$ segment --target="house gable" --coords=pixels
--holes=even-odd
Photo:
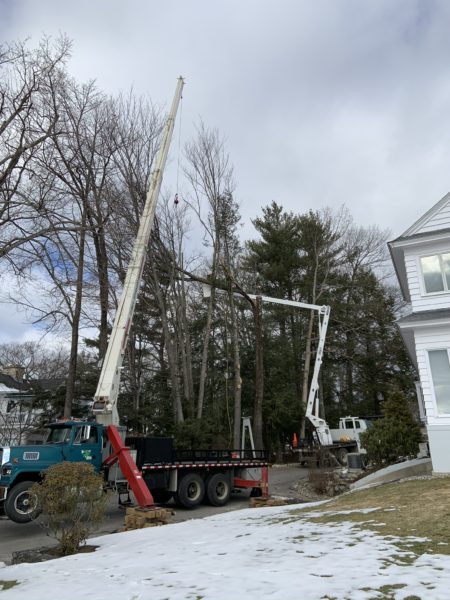
[[[404,299],[413,303],[413,310],[422,310],[424,303],[418,298],[421,294],[420,277],[421,277],[416,258],[427,252],[432,255],[434,251],[441,252],[450,250],[450,193],[448,193],[398,238],[388,243],[391,256]],[[436,307],[431,300],[428,309],[441,308],[448,305],[448,300],[443,299],[443,305],[437,298]],[[415,306],[414,299],[419,299],[419,305]],[[448,296],[448,291],[443,296]]]
[[[428,211],[412,225],[409,229],[404,232],[400,238],[404,238],[419,235],[424,235],[431,232],[436,232],[450,227],[450,193],[448,193]]]

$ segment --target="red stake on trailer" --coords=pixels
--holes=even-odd
[[[262,489],[262,497],[264,498],[268,498],[269,496],[269,484],[268,467],[266,466],[261,468],[261,472],[262,471],[261,475],[262,479],[261,485]]]
[[[106,466],[110,467],[118,461],[121,470],[128,482],[135,497],[137,502],[141,508],[149,508],[154,507],[154,499],[143,478],[142,473],[137,467],[128,447],[125,445],[119,432],[114,425],[110,425],[106,429],[107,436],[114,451],[103,463]]]

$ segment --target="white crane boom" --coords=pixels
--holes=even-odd
[[[93,409],[98,422],[104,425],[119,425],[119,417],[117,409],[117,403],[122,365],[139,290],[157,203],[177,112],[184,84],[183,78],[179,77],[170,112],[166,124],[160,148],[157,155],[155,168],[152,174],[144,208],[129,264],[123,289],[103,364],[95,396]]]

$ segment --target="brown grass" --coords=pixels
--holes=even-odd
[[[395,536],[403,539],[395,542],[401,549],[408,550],[416,555],[426,553],[450,554],[450,478],[432,478],[423,480],[413,480],[397,483],[386,484],[381,486],[347,494],[315,508],[299,510],[298,513],[308,511],[311,522],[326,523],[352,521],[362,529],[368,529],[384,536]],[[376,509],[368,513],[354,512],[348,514],[335,514],[340,511],[358,511],[362,509]],[[416,541],[407,539],[411,537],[426,538],[427,541]]]
[[[0,580],[0,591],[5,591],[14,587],[19,584],[18,583],[17,580]]]

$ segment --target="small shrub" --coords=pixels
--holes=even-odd
[[[34,485],[31,490],[37,497],[39,504],[42,508],[41,523],[59,543],[59,552],[63,556],[77,552],[104,517],[107,496],[103,490],[103,477],[96,473],[93,465],[86,463],[63,462],[52,466],[45,473],[43,481]]]
[[[375,422],[369,430],[361,435],[361,444],[366,449],[368,461],[377,466],[394,463],[400,458],[405,457],[416,456],[419,449],[418,445],[421,440],[420,426],[414,419],[404,396],[397,390],[393,390],[383,405],[384,417]]]
[[[314,492],[320,495],[328,495],[332,487],[336,480],[335,475],[333,471],[325,470],[320,470],[310,469],[308,475],[308,480]]]

